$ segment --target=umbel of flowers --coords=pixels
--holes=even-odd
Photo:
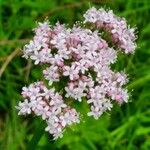
[[[128,102],[129,95],[127,89],[122,87],[127,83],[127,75],[123,72],[112,71],[110,65],[116,62],[118,52],[113,47],[123,51],[125,54],[129,53],[133,53],[136,47],[135,41],[136,37],[134,33],[136,29],[128,27],[126,20],[115,15],[112,10],[105,10],[102,8],[98,10],[92,6],[84,15],[84,20],[81,27],[79,24],[75,24],[72,28],[69,28],[64,25],[58,23],[54,26],[49,25],[49,22],[39,23],[37,28],[34,30],[35,34],[32,40],[24,47],[23,51],[25,59],[32,59],[35,65],[42,65],[47,66],[43,71],[43,75],[46,81],[39,81],[31,84],[27,87],[23,87],[22,95],[25,101],[19,103],[16,108],[19,110],[19,115],[25,115],[33,113],[33,114],[41,117],[47,124],[46,131],[53,135],[54,139],[61,137],[65,127],[74,123],[80,123],[79,112],[77,112],[75,108],[68,107],[66,100],[73,100],[81,102],[83,98],[86,99],[90,109],[87,115],[92,116],[97,119],[105,112],[109,110],[113,107],[113,101],[119,103]],[[100,32],[102,30],[109,33],[112,42],[114,46],[110,48],[109,42],[102,38]],[[61,81],[65,79],[65,85],[58,91],[55,87],[55,85],[61,86]],[[91,26],[92,30],[84,27]]]

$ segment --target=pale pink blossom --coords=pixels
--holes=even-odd
[[[32,83],[27,87],[23,87],[22,91],[22,95],[25,100],[19,103],[16,108],[19,110],[18,114],[21,115],[34,114],[41,117],[47,124],[46,131],[53,135],[54,139],[56,139],[63,136],[64,129],[68,126],[80,122],[79,117],[79,113],[68,105],[70,104],[69,100],[75,100],[80,102],[85,99],[90,109],[87,115],[98,119],[103,113],[111,110],[115,102],[121,104],[124,102],[128,102],[129,97],[128,90],[124,87],[128,80],[126,73],[122,71],[118,72],[112,69],[111,64],[115,63],[118,56],[118,52],[116,49],[116,45],[127,53],[133,53],[136,47],[135,38],[136,40],[135,29],[128,26],[126,20],[115,15],[112,10],[97,9],[92,6],[84,15],[85,19],[81,27],[80,24],[76,24],[71,28],[69,28],[63,24],[57,23],[52,27],[47,20],[43,23],[38,23],[38,27],[34,29],[35,36],[33,38],[29,43],[24,46],[23,53],[23,57],[33,60],[35,65],[42,65],[44,81]],[[104,32],[109,32],[111,36],[111,41],[102,38],[103,34],[98,30],[102,28]],[[93,25],[88,30],[86,24]],[[68,103],[65,103],[66,100]]]

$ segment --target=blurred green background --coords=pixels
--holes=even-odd
[[[0,150],[60,150],[58,149],[67,150],[150,150],[150,45],[150,0],[92,0],[88,1],[84,0],[0,0]],[[120,107],[115,105],[112,111],[108,114],[106,113],[97,121],[91,118],[82,117],[82,123],[66,129],[63,138],[56,141],[53,141],[49,134],[44,132],[45,123],[44,125],[39,118],[31,116],[24,117],[18,116],[15,107],[21,98],[20,94],[22,86],[29,85],[29,83],[36,81],[41,77],[41,68],[33,66],[33,64],[29,59],[28,61],[21,57],[21,49],[33,36],[32,30],[36,25],[36,21],[44,21],[47,16],[52,25],[58,20],[62,23],[66,23],[72,25],[77,20],[83,20],[82,13],[91,6],[102,7],[113,9],[115,13],[126,18],[131,26],[137,26],[138,30],[138,38],[137,42],[138,46],[134,55],[124,56],[120,56],[115,68],[118,70],[123,69],[130,75],[130,81],[127,88],[130,90],[132,97],[130,98],[131,102]],[[84,110],[84,104],[81,104],[81,110]]]

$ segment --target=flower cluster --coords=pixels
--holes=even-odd
[[[74,123],[79,123],[79,113],[73,108],[64,103],[65,99],[73,99],[80,102],[85,98],[90,106],[90,110],[87,115],[92,116],[97,119],[106,111],[111,109],[113,106],[113,100],[120,104],[124,102],[128,102],[129,95],[127,90],[123,86],[128,82],[127,75],[123,72],[112,71],[110,65],[116,62],[117,56],[117,51],[110,47],[107,41],[101,37],[101,33],[97,30],[95,31],[85,28],[87,22],[95,24],[95,27],[101,28],[111,33],[114,44],[116,44],[125,50],[125,53],[133,52],[136,46],[134,42],[135,38],[134,29],[128,28],[125,20],[116,16],[110,11],[106,11],[103,9],[96,10],[95,8],[90,8],[84,15],[85,19],[84,23],[85,27],[75,24],[71,29],[58,23],[54,26],[49,25],[48,20],[43,23],[39,23],[38,27],[34,29],[35,35],[32,41],[23,48],[24,58],[29,58],[33,60],[35,65],[40,64],[40,65],[45,64],[46,67],[43,71],[44,78],[48,81],[50,89],[47,88],[43,81],[34,83],[27,87],[23,87],[23,91],[22,94],[25,100],[24,102],[20,102],[17,108],[22,115],[33,113],[38,116],[41,116],[44,121],[45,119],[48,125],[46,131],[53,135],[55,139],[62,136],[63,130],[65,127]],[[65,83],[61,90],[56,88],[61,84],[63,80]]]
[[[130,26],[128,26],[126,20],[115,15],[114,14],[112,10],[109,10],[107,11],[102,8],[98,10],[95,8],[93,7],[90,9],[84,14],[85,22],[88,22],[94,24],[98,28],[102,28],[106,30],[111,33],[112,38],[113,42],[114,42],[121,48],[125,50],[125,53],[129,53],[134,52],[134,51],[136,47],[135,41],[136,37],[134,33],[135,31],[135,29],[134,28],[130,28]]]
[[[17,107],[18,110],[19,108],[19,115],[24,115],[33,113],[38,116],[41,116],[43,120],[46,120],[48,126],[44,129],[54,136],[55,139],[62,136],[63,129],[68,125],[70,125],[73,123],[78,123],[79,121],[79,115],[76,111],[75,109],[71,108],[65,104],[63,100],[61,95],[58,94],[60,93],[55,92],[55,89],[47,89],[43,82],[41,81],[42,82],[37,82],[30,85],[28,86],[30,87],[23,87],[23,89],[22,94],[25,100],[24,102],[19,102],[19,104]]]

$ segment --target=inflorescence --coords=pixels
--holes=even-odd
[[[22,102],[16,107],[19,111],[19,115],[34,114],[41,117],[47,124],[46,131],[53,135],[54,139],[61,137],[65,127],[74,123],[80,123],[79,114],[75,109],[67,105],[67,100],[73,99],[80,102],[85,98],[90,107],[90,110],[87,115],[92,116],[97,119],[105,112],[113,107],[113,100],[120,104],[124,102],[128,102],[129,95],[127,89],[123,86],[128,82],[127,75],[123,72],[112,71],[110,65],[116,62],[118,52],[113,47],[109,47],[109,42],[103,39],[99,30],[99,28],[109,33],[112,41],[114,45],[126,53],[133,53],[136,47],[135,40],[136,40],[135,29],[128,26],[125,19],[117,16],[110,10],[107,11],[102,8],[98,10],[96,8],[92,7],[83,15],[85,19],[82,28],[79,24],[75,24],[71,29],[58,23],[54,26],[49,25],[49,22],[39,23],[37,28],[34,29],[35,35],[32,41],[24,47],[23,51],[25,59],[32,59],[35,65],[39,65],[46,64],[47,67],[43,70],[43,74],[46,81],[39,81],[31,84],[27,87],[23,87],[22,95],[25,100]],[[55,86],[55,85],[59,86],[62,80],[66,82],[59,92]],[[92,26],[92,29],[87,29],[85,25]]]

